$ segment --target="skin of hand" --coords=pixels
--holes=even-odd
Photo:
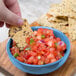
[[[7,27],[10,27],[12,25],[21,26],[23,23],[24,22],[22,18],[21,19],[21,14],[20,9],[18,3],[18,1],[16,0],[0,0],[0,27],[2,27],[5,21]]]

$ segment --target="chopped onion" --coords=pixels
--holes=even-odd
[[[41,39],[41,36],[37,36],[37,39]]]
[[[50,46],[52,46],[53,42],[51,41],[49,41],[48,44]]]
[[[44,40],[39,40],[43,43],[45,43]]]
[[[41,56],[38,56],[38,59],[41,59]]]
[[[54,48],[50,48],[50,50],[52,53],[55,49]]]
[[[62,41],[61,41],[57,43],[59,44],[57,45],[64,46],[64,42]]]
[[[38,43],[45,43],[44,40],[39,40]]]
[[[37,35],[37,31],[34,31],[33,34],[36,35]]]
[[[51,36],[50,35],[50,39],[53,39],[55,37]]]
[[[40,40],[36,42],[41,43],[42,43]]]

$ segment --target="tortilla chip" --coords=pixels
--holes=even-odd
[[[12,26],[10,29],[9,36],[13,38],[12,39],[16,42],[16,45],[21,49],[19,50],[23,50],[24,46],[25,48],[26,42],[26,38],[32,35],[33,31],[32,30],[28,24],[26,20],[25,19],[24,25],[23,25],[20,27]]]
[[[71,18],[69,18],[69,34],[71,41],[72,41],[76,40],[76,20]]]
[[[20,49],[20,50],[24,50],[22,49],[26,46],[27,42],[26,44],[26,38],[33,35],[31,34],[33,33],[32,30],[27,27],[28,28],[25,28],[22,30],[18,32],[14,35],[12,39],[17,43],[17,47],[21,48]]]
[[[12,24],[9,30],[9,37],[13,37],[17,32],[22,30],[26,25],[29,25],[26,19],[24,19],[24,25],[22,25],[21,27],[13,26]]]
[[[41,26],[46,26],[50,27],[55,28],[63,32],[63,33],[67,33],[68,31],[68,22],[63,23],[65,22],[61,23],[53,22],[48,21],[48,17],[45,15],[44,15],[37,20],[38,24],[43,25]]]
[[[65,4],[67,3],[63,3],[61,4],[56,4],[54,5],[49,9],[48,14],[50,14],[56,17],[57,16],[68,16],[68,11],[67,7],[68,9],[68,5]]]

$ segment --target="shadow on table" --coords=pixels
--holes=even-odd
[[[26,73],[26,76],[51,76],[52,73],[45,74],[39,75],[30,74]]]
[[[8,72],[2,68],[0,66],[0,76],[14,76],[12,75]]]

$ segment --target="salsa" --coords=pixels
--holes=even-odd
[[[15,41],[13,41],[13,45],[12,48],[10,48],[12,54],[15,58],[24,63],[35,65],[41,65],[55,62],[64,56],[66,48],[66,44],[58,37],[55,36],[53,32],[53,30],[39,28],[37,31],[34,31],[32,36],[26,38],[26,41],[27,45],[25,46],[23,50],[19,50],[19,49],[16,45]]]

